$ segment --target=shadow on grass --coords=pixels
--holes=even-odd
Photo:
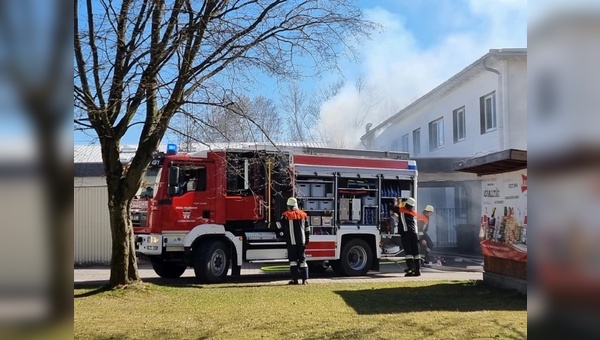
[[[480,281],[466,283],[441,283],[428,286],[416,287],[405,287],[351,291],[335,291],[339,296],[343,298],[347,305],[354,309],[357,313],[366,315],[370,314],[405,313],[420,311],[455,311],[464,312],[488,310],[500,310],[527,311],[527,298],[515,292],[502,291],[487,287]]]
[[[78,294],[74,294],[74,298],[82,298],[96,295],[97,294],[104,292],[111,290],[110,289],[109,285],[106,284],[106,282],[101,282],[94,286],[80,287],[78,288],[76,284],[74,289],[94,289],[92,290],[84,293]]]

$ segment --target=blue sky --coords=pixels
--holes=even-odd
[[[321,126],[325,129],[341,129],[340,138],[347,138],[349,143],[356,140],[364,130],[363,126],[343,126],[339,124],[341,117],[350,122],[349,115],[361,115],[365,107],[369,107],[368,121],[377,124],[444,81],[480,57],[492,48],[527,47],[527,4],[525,0],[494,0],[490,1],[476,0],[358,0],[369,19],[379,23],[383,26],[384,32],[373,34],[370,39],[360,43],[357,47],[360,55],[360,62],[352,62],[344,58],[338,61],[344,74],[327,74],[321,79],[305,79],[302,87],[308,91],[341,76],[351,83],[360,77],[372,90],[368,98],[355,92],[352,85],[345,88],[339,95],[323,105]],[[260,77],[263,83],[257,94],[271,94],[277,103],[277,84],[269,82],[268,78]],[[94,143],[93,133],[84,134],[75,133],[74,144]],[[127,134],[123,141],[124,144],[135,144],[139,129]]]

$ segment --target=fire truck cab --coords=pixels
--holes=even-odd
[[[282,231],[277,223],[285,210],[287,198],[294,196],[298,199],[300,207],[309,215],[310,239],[306,249],[307,261],[312,272],[324,270],[329,266],[339,275],[364,275],[370,270],[379,270],[379,259],[400,253],[398,232],[389,210],[398,198],[417,197],[417,171],[415,161],[409,160],[407,153],[305,147],[289,148],[271,147],[204,151],[192,154],[177,154],[175,146],[169,146],[167,153],[159,155],[152,165],[158,169],[155,186],[143,204],[136,203],[131,215],[138,215],[134,228],[137,254],[149,258],[156,273],[163,278],[179,278],[188,267],[193,267],[196,277],[202,282],[213,283],[225,281],[227,274],[239,275],[243,263],[287,259],[287,249]]]

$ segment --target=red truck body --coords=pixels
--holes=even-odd
[[[197,277],[203,282],[222,282],[230,270],[233,275],[239,274],[242,263],[267,260],[286,260],[287,252],[283,236],[277,225],[288,197],[297,196],[302,207],[309,215],[311,238],[306,250],[310,268],[325,269],[328,264],[340,275],[361,275],[378,267],[378,262],[385,250],[382,244],[396,236],[389,228],[381,228],[391,222],[386,210],[395,198],[407,196],[416,197],[417,170],[415,162],[407,159],[407,154],[375,151],[313,148],[296,148],[291,150],[271,149],[206,151],[194,154],[162,154],[159,162],[153,162],[158,171],[151,198],[135,200],[131,210],[138,254],[149,258],[158,275],[169,278],[178,277],[190,266],[194,268]]]

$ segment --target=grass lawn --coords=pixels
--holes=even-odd
[[[75,290],[74,334],[76,339],[213,339],[416,339],[426,337],[430,339],[523,339],[527,337],[527,325],[526,298],[515,293],[499,291],[486,287],[480,282],[451,281],[429,282],[406,282],[342,283],[313,284],[304,286],[237,284],[168,286],[149,284],[142,288],[99,292],[81,289]]]

